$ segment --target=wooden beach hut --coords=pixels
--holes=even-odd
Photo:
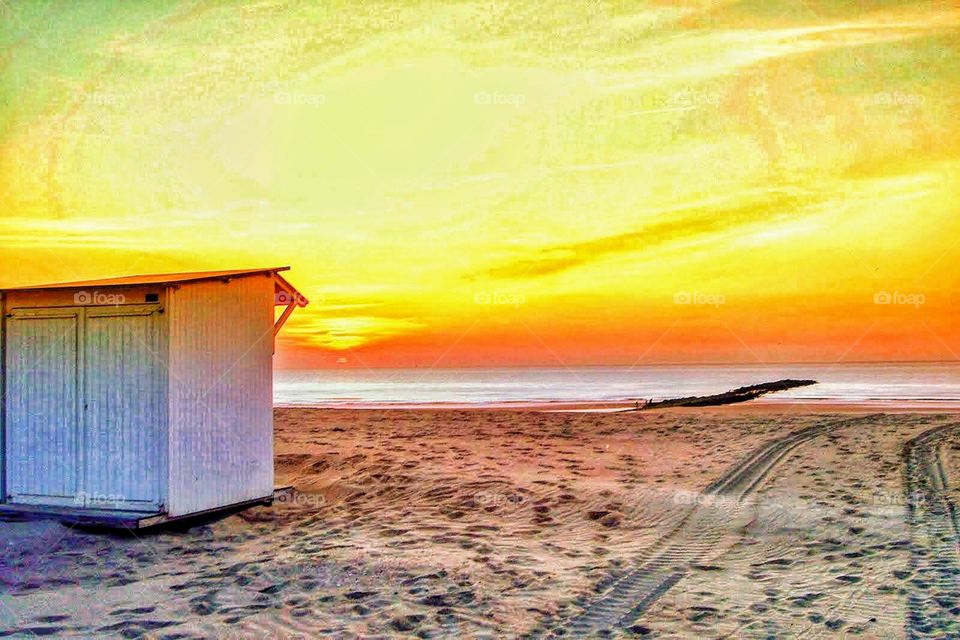
[[[0,391],[4,400],[0,423],[0,512],[25,512],[81,522],[138,528],[221,510],[272,501],[274,494],[272,396],[272,360],[275,336],[295,308],[308,302],[280,273],[288,267],[137,276],[0,289]]]

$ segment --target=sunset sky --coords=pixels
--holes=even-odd
[[[289,278],[312,302],[289,321],[278,347],[279,367],[528,365],[958,359],[960,346],[960,10],[954,2],[577,2],[378,3],[222,2],[1,2],[0,7],[0,274],[7,285],[140,273],[290,265]]]

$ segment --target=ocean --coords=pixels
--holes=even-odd
[[[517,403],[634,401],[720,393],[737,387],[786,378],[817,379],[817,385],[765,396],[762,401],[831,402],[896,402],[929,403],[960,402],[960,362],[928,363],[905,363],[793,364],[759,365],[669,365],[526,368],[373,369],[277,370],[274,382],[274,401],[279,406],[361,407],[441,405],[491,405]]]

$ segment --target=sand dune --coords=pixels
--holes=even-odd
[[[933,636],[957,617],[955,520],[951,519],[960,431],[949,414],[815,414],[775,408],[760,411],[703,410],[620,414],[544,413],[529,411],[387,411],[277,410],[277,480],[298,488],[292,499],[189,529],[123,537],[67,529],[54,522],[0,522],[4,552],[0,560],[0,633],[59,635],[298,637],[531,637],[601,635],[653,637],[903,637],[905,630]],[[923,498],[908,510],[907,493]]]

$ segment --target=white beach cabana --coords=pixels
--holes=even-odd
[[[281,274],[283,268],[273,268],[136,276],[4,289],[0,291],[0,387],[4,405],[0,417],[0,510],[55,516],[67,520],[139,528],[214,511],[272,501],[274,494],[272,392],[272,360],[275,336],[295,308],[308,302]],[[276,306],[285,307],[277,318]]]

